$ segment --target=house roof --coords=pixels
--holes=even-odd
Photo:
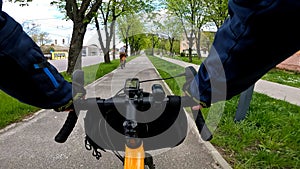
[[[300,51],[297,52],[293,55],[282,62],[276,66],[277,68],[293,71],[300,72]]]
[[[54,44],[50,45],[44,45],[40,46],[41,50],[45,53],[45,51],[46,51],[52,48],[56,51],[69,51],[69,47],[67,46],[52,45]]]

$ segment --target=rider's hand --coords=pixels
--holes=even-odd
[[[193,84],[194,78],[197,74],[196,70],[191,66],[189,66],[185,68],[185,75],[186,81],[184,85],[183,86],[183,91],[185,95],[190,97],[191,99],[191,101],[195,102],[195,106],[192,107],[193,110],[200,110],[200,109],[208,107],[208,105],[200,100],[200,96],[198,91],[193,93],[192,91],[191,93],[191,85],[195,85],[197,84]]]
[[[73,95],[72,93],[73,97],[70,101],[65,104],[59,107],[54,109],[55,111],[60,112],[66,111],[70,111],[74,110],[74,103],[76,103],[76,102],[81,100],[84,99],[84,98],[86,94],[86,90],[80,85],[75,82],[72,83]]]

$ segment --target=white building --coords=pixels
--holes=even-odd
[[[99,56],[103,54],[100,44],[98,34],[96,30],[92,30],[92,31],[87,32],[84,38],[82,53],[82,56]],[[118,49],[124,45],[124,43],[120,41],[120,39],[116,36],[116,49],[118,52]],[[103,31],[101,32],[102,38],[105,44],[106,38],[105,34]],[[114,48],[113,47],[113,40],[112,38],[110,45],[110,49]]]

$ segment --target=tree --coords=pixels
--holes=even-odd
[[[14,3],[18,2],[20,6],[28,6],[29,4],[28,3],[33,1],[31,0],[7,0],[10,2],[14,2]]]
[[[42,33],[34,34],[31,36],[34,41],[38,44],[40,45],[44,45],[48,43],[52,43],[50,42],[53,41],[48,38],[49,34],[50,33],[44,32],[40,32]]]
[[[174,45],[176,41],[176,40],[181,39],[183,33],[183,29],[181,24],[177,24],[181,22],[180,21],[177,17],[170,15],[168,15],[166,19],[161,26],[161,29],[163,33],[167,35],[168,40],[169,44],[169,53],[173,56],[174,52],[175,53],[174,49]]]
[[[99,17],[102,21],[102,23],[104,28],[106,39],[105,37],[106,42],[104,44],[103,39],[103,38],[100,32],[100,25],[98,19],[95,18],[97,30],[98,30],[99,40],[100,45],[105,54],[104,61],[105,59],[105,63],[109,63],[110,61],[109,53],[110,45],[112,39],[115,33],[115,26],[117,18],[118,18],[127,14],[137,13],[143,11],[150,12],[153,8],[149,2],[152,2],[148,0],[109,0],[101,6],[100,7],[99,11],[100,17]],[[126,50],[128,49],[128,45],[126,42]]]
[[[24,31],[30,36],[35,35],[33,34],[38,34],[40,31],[40,25],[36,24],[33,20],[27,20],[25,21],[21,24],[23,28]]]
[[[152,33],[153,34],[149,34],[151,38],[152,45],[151,48],[152,48],[151,55],[155,56],[154,55],[154,51],[155,47],[159,44],[159,41],[158,34]]]
[[[55,0],[50,3],[51,5],[55,5],[62,11],[60,12],[66,13],[66,18],[67,18],[73,21],[73,27],[71,40],[70,44],[68,61],[67,74],[72,74],[76,66],[76,69],[81,69],[81,51],[83,43],[84,36],[86,32],[87,26],[91,21],[97,12],[97,11],[102,4],[103,0],[77,0],[79,1],[73,0]],[[31,0],[8,0],[11,2],[19,2],[21,7],[22,6],[28,6],[28,3],[33,1]]]
[[[142,16],[144,17],[144,21],[147,26],[146,27],[146,33],[148,38],[150,38],[151,44],[150,46],[151,50],[151,55],[154,55],[154,50],[156,46],[157,48],[160,42],[160,37],[162,34],[162,29],[161,31],[162,25],[162,24],[164,21],[164,17],[160,11],[154,11],[150,14],[146,14],[148,15]]]
[[[216,27],[219,29],[222,24],[223,24],[225,20],[228,16],[228,0],[205,0],[206,2],[206,6],[208,10],[207,11],[209,19],[210,20],[215,23]]]
[[[130,46],[131,50],[131,54],[133,54],[139,51],[144,46],[143,43],[143,38],[145,38],[145,35],[142,34],[145,32],[144,24],[141,21],[141,17],[137,14],[130,13],[123,16],[118,19],[118,33],[123,41],[125,43],[126,47]]]
[[[100,7],[104,4],[102,0],[77,0],[79,1],[71,0],[54,0],[51,4],[56,6],[64,13],[66,13],[66,18],[73,21],[73,27],[72,34],[69,51],[68,63],[67,74],[72,74],[75,69],[81,69],[81,51],[83,43],[84,36],[87,30],[87,26],[96,15]],[[128,11],[142,11],[140,10],[148,11],[154,8],[151,5],[152,0],[113,0],[113,8],[108,8],[111,9],[116,10],[115,17],[119,17],[116,11],[121,8],[117,8],[117,4],[121,4],[124,8],[121,10]],[[32,0],[16,0],[13,2],[17,1],[26,6],[28,1],[29,2]],[[108,18],[113,20],[112,18],[108,17]]]
[[[208,12],[207,14],[208,8],[204,6],[207,4],[203,1],[199,1],[198,6],[196,9],[195,20],[195,27],[196,29],[194,33],[195,33],[195,39],[197,54],[200,59],[201,57],[201,42],[202,28],[208,21]]]
[[[109,63],[110,61],[110,47],[111,41],[114,36],[115,32],[115,28],[116,20],[119,16],[121,16],[124,11],[125,13],[125,5],[121,4],[122,3],[115,0],[107,0],[109,1],[100,6],[99,13],[99,17],[102,21],[103,27],[104,27],[105,43],[104,43],[99,22],[97,16],[95,16],[95,23],[97,30],[98,34],[98,38],[100,45],[101,48],[104,54],[104,59],[105,63]],[[115,43],[113,47],[113,51],[115,51]]]
[[[87,28],[87,26],[91,21],[94,17],[97,12],[97,11],[102,4],[102,0],[83,0],[79,1],[71,0],[61,0],[57,1],[54,1],[50,4],[54,4],[57,5],[59,9],[66,12],[66,17],[73,21],[73,27],[71,40],[70,44],[68,61],[67,74],[72,74],[75,69],[81,69],[81,48],[82,50],[84,36],[86,32]]]
[[[129,37],[130,44],[131,50],[131,52],[133,55],[138,53],[142,50],[147,48],[148,47],[150,42],[146,35],[147,34],[139,34]]]
[[[201,39],[202,49],[205,53],[209,51],[213,41],[215,33],[213,32],[206,32],[202,31]]]
[[[166,4],[167,8],[171,13],[176,15],[180,20],[184,30],[184,32],[188,40],[189,48],[189,61],[192,62],[192,48],[194,43],[195,37],[195,32],[197,27],[196,22],[200,23],[199,20],[200,19],[202,20],[204,16],[202,12],[204,8],[202,1],[188,0],[166,0]]]
[[[39,45],[45,45],[43,44],[48,43],[52,41],[48,38],[49,34],[50,33],[45,32],[41,32],[40,27],[41,26],[37,24],[32,20],[28,20],[24,22],[23,21],[22,26],[24,30],[33,40],[35,42]]]

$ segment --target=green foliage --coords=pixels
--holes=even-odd
[[[205,0],[206,8],[209,9],[205,11],[208,12],[207,19],[212,22],[214,22],[218,29],[222,24],[223,24],[225,20],[228,16],[228,0]]]
[[[184,0],[180,1],[172,0],[166,0],[166,4],[168,11],[179,18],[179,19],[185,34],[185,36],[188,42],[188,46],[187,48],[191,49],[195,48],[199,50],[200,52],[200,40],[201,30],[202,26],[208,22],[210,20],[206,19],[208,11],[207,13],[207,9],[205,1],[196,1]],[[192,56],[190,52],[189,55],[190,60],[192,60]],[[196,41],[196,47],[193,46]],[[195,38],[195,41],[192,39]]]
[[[178,53],[180,49],[180,47],[178,44],[178,43],[181,39],[182,38],[183,30],[182,24],[178,24],[180,23],[180,21],[177,17],[170,15],[169,14],[163,24],[160,25],[160,28],[163,34],[167,35],[168,42],[166,50],[170,52],[171,53],[177,52]]]
[[[147,41],[144,32],[145,32],[145,28],[143,23],[141,22],[141,18],[139,15],[135,14],[128,14],[118,18],[117,23],[118,21],[118,29],[117,27],[118,33],[124,43],[130,45],[131,49],[131,53],[137,52],[145,48],[148,42]]]

